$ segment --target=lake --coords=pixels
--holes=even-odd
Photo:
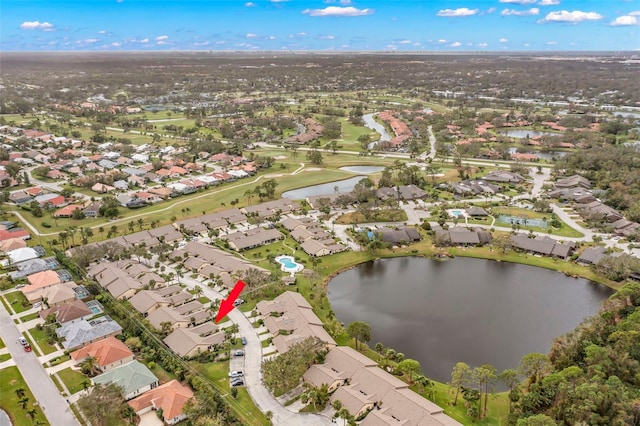
[[[352,173],[364,174],[366,175],[381,172],[386,168],[382,166],[345,166],[338,169]]]
[[[532,150],[525,151],[535,154],[538,158],[551,161],[552,160],[566,156],[568,153],[564,151],[554,151],[544,152]],[[519,148],[514,147],[510,147],[507,151],[511,154],[519,152]]]
[[[363,121],[365,126],[379,133],[380,137],[379,141],[373,142],[368,145],[368,149],[374,149],[375,145],[379,142],[389,141],[391,140],[391,136],[387,131],[385,127],[379,123],[374,119],[374,113],[366,114],[362,116]]]
[[[358,182],[366,176],[356,176],[351,178],[343,180],[321,184],[300,188],[284,192],[281,196],[294,200],[305,199],[310,196],[321,195],[327,195],[335,193],[335,187],[338,186],[338,192],[350,192]]]
[[[469,258],[457,258],[446,261],[412,257],[379,260],[363,264],[337,275],[328,285],[328,297],[337,318],[346,325],[354,321],[364,321],[372,326],[371,348],[378,342],[420,362],[425,375],[443,382],[449,381],[452,368],[460,360],[474,367],[487,363],[495,366],[499,371],[509,368],[516,368],[521,357],[532,352],[547,353],[554,338],[572,330],[587,317],[597,313],[601,302],[614,292],[610,288],[582,279],[571,278],[555,271],[524,265]]]
[[[559,136],[559,133],[548,132],[542,131],[528,130],[511,130],[501,131],[499,132],[509,137],[520,138],[526,138],[528,134],[530,138],[545,136]]]

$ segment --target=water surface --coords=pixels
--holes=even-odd
[[[351,178],[343,180],[321,184],[301,188],[284,192],[281,196],[294,200],[305,199],[310,196],[321,195],[328,195],[337,192],[348,192],[352,191],[357,183],[366,176],[356,176]],[[337,186],[338,191],[334,190]]]
[[[338,319],[346,324],[356,321],[364,321],[372,326],[371,348],[379,342],[421,362],[425,375],[444,382],[450,380],[451,371],[456,362],[463,361],[472,366],[492,364],[499,370],[516,367],[521,357],[532,352],[547,353],[554,338],[574,329],[585,318],[597,313],[600,302],[613,293],[611,289],[584,279],[575,279],[554,271],[523,265],[468,258],[457,258],[445,261],[409,257],[382,260],[366,263],[340,274],[329,282],[328,292],[331,305]]]
[[[382,166],[345,166],[338,169],[353,173],[364,174],[366,175],[381,172],[386,168]]]

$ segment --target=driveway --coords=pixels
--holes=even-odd
[[[21,335],[13,321],[3,305],[0,305],[0,324],[2,331],[2,337],[7,348],[33,394],[36,400],[42,408],[44,414],[51,425],[57,425],[74,426],[79,424],[72,412],[68,409],[68,405],[33,352],[26,353],[17,340]]]

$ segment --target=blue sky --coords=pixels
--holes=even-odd
[[[640,50],[640,0],[400,0],[392,1],[370,0],[256,0],[250,1],[216,0],[2,0],[0,15],[0,51],[163,50],[297,50],[486,51]]]

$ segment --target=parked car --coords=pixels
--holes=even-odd
[[[242,345],[246,345],[247,343],[247,341],[245,337],[242,337],[241,340]]]
[[[26,345],[23,346],[23,347],[26,353],[27,352],[31,352],[32,350],[31,346],[28,344]]]
[[[241,357],[244,356],[244,351],[240,350],[237,350],[233,352],[233,356],[237,357]]]
[[[242,378],[234,378],[230,380],[230,383],[232,387],[239,386],[243,386],[244,384],[244,382]]]
[[[23,337],[21,335],[18,340],[21,345],[26,346],[24,345],[29,345],[28,341]]]
[[[244,303],[245,302],[244,300],[239,298],[235,301],[234,301],[233,305],[236,306],[238,306]]]
[[[236,378],[243,377],[243,372],[239,370],[235,371],[231,371],[229,374],[229,377],[232,378]]]
[[[33,308],[37,309],[41,307],[42,303],[40,302],[35,302],[37,303],[33,304]]]

